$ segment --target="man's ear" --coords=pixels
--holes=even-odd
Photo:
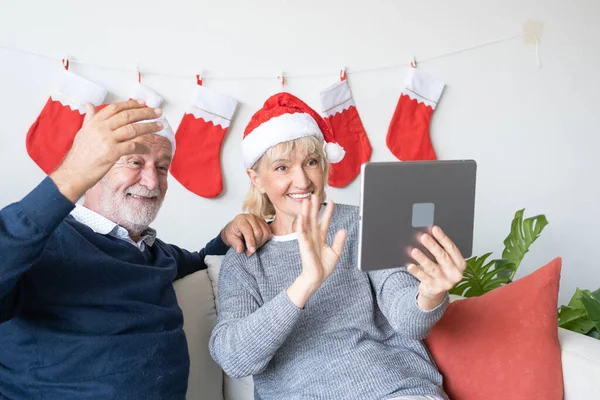
[[[252,169],[247,169],[246,172],[250,179],[252,184],[262,193],[264,194],[265,190],[262,185],[261,182],[260,178],[257,172]]]

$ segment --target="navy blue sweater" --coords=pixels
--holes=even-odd
[[[0,211],[0,398],[15,399],[184,399],[187,387],[189,360],[181,310],[178,306],[172,284],[174,280],[206,267],[204,260],[205,254],[224,254],[228,249],[218,236],[199,252],[189,252],[158,240],[142,252],[131,244],[111,236],[98,234],[68,215],[75,206],[58,191],[51,179],[47,178],[20,202],[9,205]]]

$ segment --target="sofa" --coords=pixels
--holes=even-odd
[[[216,325],[218,297],[216,288],[223,256],[207,256],[206,261],[209,269],[200,271],[176,281],[174,285],[178,300],[184,316],[184,329],[188,343],[190,358],[190,371],[187,400],[247,400],[254,399],[252,378],[235,379],[229,378],[212,359],[208,350],[208,343],[212,328]],[[595,339],[557,327],[561,349],[565,400],[583,400],[599,397],[600,388],[600,340]]]

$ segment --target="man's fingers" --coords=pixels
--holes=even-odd
[[[250,214],[255,224],[254,226],[258,231],[257,239],[257,243],[258,247],[262,247],[265,243],[271,239],[272,233],[269,226],[266,221],[262,218]]]
[[[162,121],[156,121],[152,122],[146,122],[131,124],[129,124],[117,129],[114,133],[114,136],[117,141],[122,142],[127,141],[146,134],[154,133],[158,132],[163,129],[164,125]]]
[[[129,100],[126,101],[109,104],[105,106],[101,106],[102,109],[98,112],[98,118],[101,120],[106,120],[117,114],[122,111],[131,109],[144,108],[146,103],[142,100]]]
[[[243,241],[239,238],[237,237],[233,237],[229,242],[231,247],[235,249],[238,254],[242,253],[244,249],[244,245]]]
[[[264,219],[260,218],[259,219],[259,223],[261,228],[263,232],[263,237],[264,241],[263,245],[265,243],[272,238],[273,235],[269,225]]]
[[[247,216],[247,220],[251,227],[252,231],[252,236],[254,239],[255,243],[262,243],[263,238],[262,237],[262,230],[259,225],[258,222],[253,219],[252,216]],[[256,250],[256,248],[249,248],[250,253],[254,253]]]
[[[90,103],[86,103],[85,108],[86,108],[86,112],[84,117],[83,124],[85,124],[91,120],[96,114],[97,113],[96,109],[94,105]]]
[[[112,116],[105,121],[108,125],[111,130],[116,130],[126,125],[141,121],[152,120],[162,115],[162,110],[159,108],[135,108],[133,109],[126,109]]]
[[[226,232],[227,235],[232,235],[232,236],[240,238],[245,245],[246,249],[248,250],[247,254],[250,255],[256,251],[256,243],[254,237],[254,232],[251,225],[246,221],[242,221],[232,228],[232,232]],[[230,243],[234,240],[230,240],[229,239]]]
[[[129,141],[127,142],[121,143],[117,145],[118,155],[116,153],[117,159],[124,155],[135,154],[149,154],[152,150],[147,146],[137,142]]]

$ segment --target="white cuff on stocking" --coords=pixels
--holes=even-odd
[[[348,109],[355,104],[347,81],[341,81],[323,90],[320,94],[322,115],[329,117]]]
[[[85,114],[85,103],[91,103],[97,106],[102,103],[107,93],[106,89],[94,83],[66,70],[62,79],[56,90],[51,93],[52,100],[60,102],[64,106],[68,106],[73,110],[78,110],[81,114]]]
[[[160,107],[163,102],[163,98],[156,92],[143,84],[139,83],[134,90],[133,95],[129,98],[140,100],[144,100],[147,106],[153,108]]]
[[[220,125],[224,130],[228,128],[235,112],[238,102],[235,98],[223,94],[203,86],[198,85],[195,91],[190,105],[186,111],[187,114],[192,114],[197,118],[201,118],[207,122],[212,122],[215,126]]]
[[[426,73],[419,68],[410,68],[410,71],[405,80],[405,87],[401,92],[412,99],[416,99],[420,103],[430,106],[435,109],[443,91],[445,85],[441,80]]]

